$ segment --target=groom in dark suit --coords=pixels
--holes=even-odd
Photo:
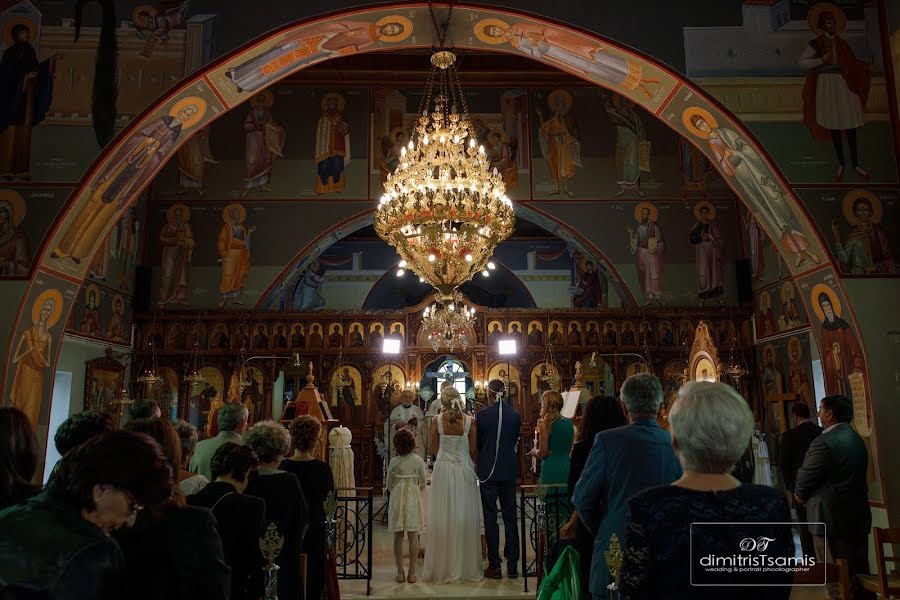
[[[503,381],[494,378],[488,385],[488,396],[489,406],[476,413],[478,461],[477,466],[478,477],[481,481],[480,491],[484,515],[485,533],[489,565],[484,574],[486,578],[498,579],[502,577],[499,549],[499,529],[497,521],[497,501],[499,500],[504,522],[505,538],[504,554],[507,562],[507,574],[511,579],[518,576],[519,543],[515,491],[517,476],[517,445],[520,434],[521,422],[520,414],[506,401]]]

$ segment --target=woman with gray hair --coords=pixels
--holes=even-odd
[[[244,436],[244,443],[256,453],[260,461],[256,477],[251,480],[244,493],[264,499],[266,504],[265,519],[266,527],[274,523],[279,533],[285,539],[280,553],[275,562],[280,567],[278,579],[278,597],[287,600],[297,600],[301,599],[299,566],[302,541],[309,524],[309,510],[298,479],[295,474],[278,469],[282,460],[291,450],[291,437],[286,428],[274,421],[260,421],[248,429]]]
[[[673,446],[683,469],[683,476],[670,485],[648,489],[630,498],[626,520],[624,558],[620,573],[619,590],[621,599],[648,598],[684,599],[713,598],[756,598],[759,590],[752,588],[717,587],[721,584],[790,584],[791,573],[766,574],[710,569],[699,560],[710,557],[733,557],[738,554],[765,554],[771,557],[794,557],[789,509],[784,495],[774,488],[741,483],[729,473],[746,448],[753,430],[753,415],[745,400],[730,386],[716,382],[691,382],[682,387],[669,415]],[[769,599],[788,599],[791,587],[772,587],[765,592]],[[769,539],[765,547],[756,546],[763,539]],[[699,583],[712,587],[694,587]]]
[[[428,510],[428,546],[423,567],[423,581],[437,583],[456,583],[464,581],[480,581],[483,577],[480,532],[481,504],[474,462],[477,450],[474,419],[465,414],[465,403],[456,388],[448,387],[441,391],[439,398],[443,412],[432,420],[431,431],[432,448],[437,454],[434,465]]]

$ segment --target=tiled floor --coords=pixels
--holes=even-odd
[[[383,524],[375,522],[374,529],[372,594],[368,597],[376,600],[384,598],[424,598],[448,600],[455,599],[467,599],[477,597],[490,598],[494,600],[507,599],[534,598],[536,594],[536,579],[529,579],[530,593],[524,592],[523,578],[495,580],[485,580],[479,583],[443,584],[424,583],[420,580],[413,584],[395,582],[396,570],[393,553],[393,537]],[[354,600],[366,598],[366,581],[340,581],[342,600]],[[418,560],[417,575],[421,578],[422,560]],[[502,520],[500,527],[502,537]]]
[[[525,592],[521,575],[518,579],[486,580],[479,583],[447,584],[438,585],[419,581],[414,584],[399,584],[395,582],[396,569],[393,554],[393,536],[387,530],[385,525],[376,521],[374,525],[373,563],[374,563],[371,595],[367,597],[374,600],[394,598],[407,599],[414,598],[450,600],[455,599],[488,598],[493,600],[531,598],[536,597],[536,582],[534,578],[529,579],[529,592]],[[366,598],[366,581],[340,581],[341,595],[344,600],[361,600]],[[791,600],[820,600],[825,597],[823,588],[795,588],[791,595]],[[419,560],[417,574],[421,577],[422,560]],[[503,529],[501,520],[500,531],[502,536]],[[376,507],[381,504],[376,501]]]

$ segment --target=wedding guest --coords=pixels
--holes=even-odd
[[[242,436],[248,426],[249,412],[246,406],[239,402],[230,402],[223,405],[217,412],[217,421],[219,431],[216,436],[202,441],[197,444],[190,465],[189,471],[205,477],[212,481],[211,468],[211,460],[218,448],[227,443],[243,444]]]
[[[744,451],[753,430],[753,416],[745,400],[731,387],[723,383],[699,381],[683,386],[669,415],[673,447],[684,473],[671,484],[644,490],[629,500],[624,534],[623,559],[619,581],[620,596],[624,599],[647,598],[688,599],[757,598],[757,587],[738,594],[741,588],[695,587],[692,581],[691,544],[704,555],[733,556],[741,539],[761,534],[758,528],[740,527],[745,523],[789,522],[789,511],[783,493],[772,487],[741,483],[729,473]],[[789,523],[765,530],[772,538],[765,552],[772,557],[793,556],[793,538]],[[786,600],[791,594],[790,586],[765,588],[768,600]],[[738,524],[728,528],[695,528],[697,522]],[[729,575],[728,583],[741,582],[742,575]],[[643,449],[642,454],[658,454],[658,450]],[[599,441],[608,431],[597,436]]]
[[[248,429],[244,436],[244,443],[255,452],[260,461],[256,477],[251,480],[245,492],[250,495],[261,498],[266,502],[265,524],[267,528],[272,524],[276,526],[279,534],[284,538],[282,548],[275,562],[279,566],[278,577],[278,599],[283,600],[301,600],[301,576],[299,571],[302,540],[309,525],[309,509],[299,481],[295,475],[279,468],[280,464],[291,448],[291,436],[283,426],[273,421],[260,421]]]
[[[281,462],[280,469],[294,474],[299,481],[309,509],[309,527],[303,541],[302,550],[307,556],[307,581],[306,590],[308,598],[320,598],[325,588],[326,554],[327,545],[325,524],[326,516],[324,504],[329,494],[335,491],[333,474],[328,464],[316,458],[317,447],[321,433],[321,423],[313,416],[305,415],[296,418],[292,421],[289,428],[292,444],[293,454]]]
[[[497,504],[499,499],[504,525],[505,541],[504,554],[507,565],[507,577],[514,578],[518,577],[519,537],[517,524],[516,491],[515,487],[518,474],[517,446],[521,427],[521,417],[504,396],[505,386],[501,379],[493,379],[487,385],[488,406],[476,413],[477,472],[481,483],[479,487],[483,511],[488,560],[488,567],[484,573],[485,577],[496,579],[502,577],[499,549],[499,529],[497,521]],[[504,419],[500,423],[500,410]]]
[[[96,436],[70,451],[62,460],[55,479],[46,489],[23,504],[10,507],[0,513],[0,579],[10,585],[30,585],[58,598],[69,600],[118,600],[127,596],[122,587],[124,559],[118,544],[109,534],[132,523],[136,514],[142,507],[159,504],[170,497],[174,485],[169,464],[156,443],[146,435],[116,431]]]
[[[0,407],[0,510],[9,506],[21,503],[38,493],[42,487],[31,483],[38,466],[39,452],[39,445],[31,423],[25,413],[14,407]]]
[[[215,518],[207,509],[185,505],[185,496],[175,487],[171,496],[164,502],[139,512],[132,527],[119,532],[115,536],[122,549],[126,563],[127,597],[131,600],[148,600],[190,599],[228,600],[230,591],[230,570],[225,560]],[[139,419],[126,423],[124,430],[148,435],[158,443],[174,472],[182,462],[180,441],[176,430],[168,421],[160,419]]]
[[[612,535],[622,539],[627,501],[635,494],[652,486],[668,484],[681,476],[681,469],[672,448],[669,433],[658,425],[656,418],[663,398],[662,386],[655,376],[648,374],[637,374],[626,379],[621,388],[621,396],[628,414],[629,425],[599,432],[596,436],[581,476],[574,489],[573,504],[583,524],[594,533],[594,541],[589,584],[593,598],[607,598],[610,579],[605,557]]]
[[[396,455],[390,462],[387,473],[387,487],[390,492],[390,500],[388,520],[388,530],[394,533],[394,555],[397,568],[396,582],[416,583],[416,563],[418,556],[418,535],[423,528],[422,495],[426,485],[426,473],[425,464],[421,457],[414,453],[417,442],[412,432],[404,428],[395,433],[393,443]],[[408,536],[410,564],[406,575],[403,566],[403,538]]]
[[[93,410],[89,410],[72,415],[61,424],[54,435],[54,444],[61,457],[65,456],[69,451],[91,438],[99,434],[115,430],[116,426],[111,417],[101,412]],[[52,481],[59,466],[59,461],[54,466],[48,479],[48,483]]]
[[[562,416],[563,398],[558,391],[548,390],[541,395],[540,415],[537,426],[539,438],[538,446],[532,450],[531,454],[540,460],[540,473],[539,482],[548,488],[545,506],[548,516],[556,523],[563,523],[569,518],[571,511],[569,503],[571,492],[568,488],[568,480],[570,465],[570,455],[575,432],[571,420]],[[547,541],[552,546],[557,540],[556,531],[551,531]]]
[[[570,453],[572,448],[575,431],[572,421],[562,416],[563,400],[562,396],[559,392],[551,390],[542,394],[539,422],[538,420],[539,441],[538,448],[531,451],[541,462],[540,483],[547,485],[567,483],[570,469]]]
[[[624,426],[628,423],[620,402],[612,396],[595,396],[589,400],[585,406],[571,454],[568,487],[571,494],[580,478],[597,434],[602,431]],[[590,598],[589,585],[590,568],[592,557],[594,536],[574,514],[574,543],[580,559],[580,581],[582,592],[582,598]]]
[[[161,410],[159,406],[155,401],[149,400],[135,400],[128,410],[128,421],[133,420],[151,418],[161,418]]]
[[[116,426],[111,418],[104,413],[93,410],[87,410],[71,416],[60,425],[54,436],[54,445],[61,456],[65,456],[70,450],[97,435],[115,430]]]
[[[782,433],[779,446],[779,465],[785,487],[797,513],[797,521],[801,523],[808,522],[805,506],[793,499],[797,474],[803,462],[808,449],[811,444],[822,432],[822,428],[810,421],[810,408],[805,403],[795,403],[792,408],[792,418],[794,427]],[[799,531],[802,548],[805,555],[810,556],[816,556],[812,535],[807,526],[800,526]]]
[[[210,464],[212,481],[199,492],[186,498],[189,504],[209,509],[216,518],[224,552],[225,561],[231,570],[231,600],[257,600],[263,595],[264,587],[263,568],[265,564],[258,542],[265,532],[265,503],[262,499],[242,493],[246,490],[252,472],[258,466],[258,458],[251,448],[231,442],[226,442],[215,451]]]
[[[868,559],[868,540],[872,519],[868,499],[867,469],[868,465],[868,452],[862,437],[849,425],[853,419],[853,406],[851,400],[841,395],[824,397],[820,402],[818,416],[825,430],[810,444],[795,481],[794,498],[798,504],[805,505],[809,522],[817,560],[829,562],[842,558],[848,561],[853,599],[868,599],[876,596],[861,588],[855,575],[870,573]]]
[[[180,419],[171,422],[180,439],[182,456],[178,471],[178,488],[181,493],[188,496],[198,492],[209,483],[208,479],[202,475],[193,473],[187,469],[195,451],[199,437],[199,433],[196,427],[188,422]]]

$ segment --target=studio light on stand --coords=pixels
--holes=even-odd
[[[401,352],[401,343],[399,339],[385,337],[383,340],[382,351],[383,354],[395,355],[399,355]]]
[[[498,345],[498,354],[502,356],[513,356],[517,354],[517,341],[514,339],[500,339]]]

